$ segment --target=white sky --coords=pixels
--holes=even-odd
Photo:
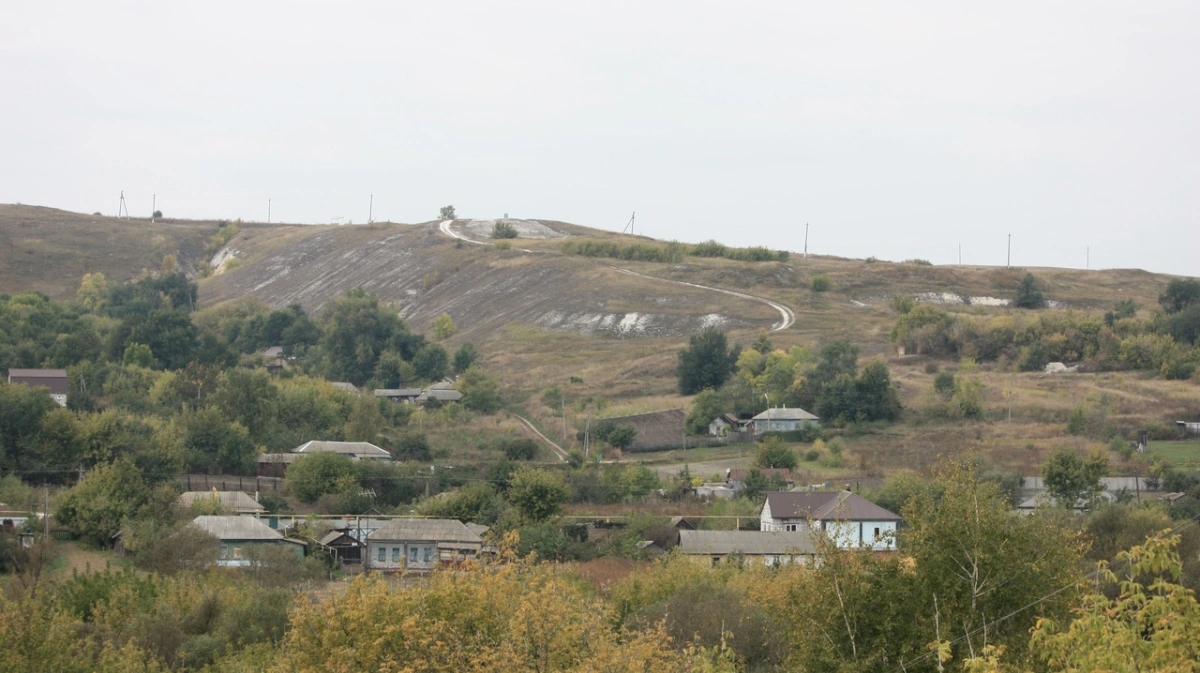
[[[636,210],[639,234],[802,250],[805,221],[811,223],[810,252],[956,263],[959,243],[967,264],[1004,264],[1006,235],[1013,234],[1013,265],[1083,267],[1089,245],[1092,268],[1129,267],[1200,276],[1200,4],[1192,2],[855,2],[421,2],[200,2],[6,2],[0,13],[0,200],[115,214],[122,189],[134,215],[149,215],[152,193],[167,216],[265,219],[269,197],[274,221],[366,220],[370,193],[376,220],[425,221],[450,202],[462,217],[545,217],[618,231]]]

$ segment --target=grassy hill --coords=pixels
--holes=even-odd
[[[1054,447],[1065,444],[1085,449],[1101,443],[1065,435],[1066,416],[1077,406],[1128,429],[1200,415],[1200,385],[1131,372],[1060,375],[1012,372],[989,362],[982,367],[984,421],[935,421],[918,412],[929,405],[934,363],[924,356],[897,356],[887,336],[897,317],[887,301],[898,293],[914,294],[959,315],[990,316],[1014,312],[996,300],[1011,298],[1021,277],[1034,272],[1055,312],[1098,314],[1124,298],[1152,308],[1170,277],[1136,270],[1005,269],[791,255],[787,260],[753,262],[685,255],[663,262],[563,254],[564,243],[585,241],[663,249],[666,243],[547,220],[515,220],[522,237],[498,244],[487,237],[492,221],[456,220],[447,231],[440,223],[327,226],[245,224],[218,255],[225,262],[200,284],[202,305],[216,306],[251,295],[276,308],[298,302],[314,314],[330,299],[359,285],[394,305],[417,329],[426,330],[441,313],[450,313],[460,330],[446,344],[450,349],[470,340],[485,354],[484,365],[499,376],[504,394],[557,440],[564,415],[571,429],[596,418],[690,406],[675,390],[675,355],[689,335],[708,325],[720,325],[734,342],[749,343],[759,331],[780,325],[780,312],[755,297],[780,303],[795,313],[795,324],[770,335],[776,347],[815,346],[830,338],[847,337],[859,345],[865,358],[884,358],[910,412],[899,424],[846,438],[850,468],[865,472],[927,466],[939,455],[978,447],[997,463],[1029,472]],[[72,297],[83,272],[100,271],[112,279],[128,278],[173,253],[188,270],[209,262],[202,253],[218,222],[120,220],[25,206],[0,206],[0,292],[37,289],[59,298]],[[824,275],[832,284],[825,293],[810,290],[813,277]],[[737,459],[737,448],[705,454],[714,460]],[[557,404],[543,404],[543,392],[558,387]]]

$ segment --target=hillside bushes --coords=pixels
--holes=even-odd
[[[561,249],[564,254],[625,260],[630,261],[645,261],[665,263],[679,263],[686,256],[713,258],[724,258],[739,261],[753,262],[774,261],[787,261],[789,253],[785,251],[775,251],[759,246],[744,248],[729,247],[712,240],[693,245],[673,241],[665,244],[637,243],[622,245],[616,242],[591,240],[568,240],[562,244]]]

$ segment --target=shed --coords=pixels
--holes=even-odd
[[[178,501],[185,507],[189,507],[207,500],[216,500],[224,512],[234,514],[262,514],[266,509],[253,498],[241,491],[218,491],[214,489],[210,491],[192,491],[181,494]]]
[[[67,403],[67,397],[69,390],[69,379],[65,369],[24,369],[16,368],[8,370],[7,382],[11,384],[23,383],[32,387],[46,387],[51,398],[61,406],[65,407]]]

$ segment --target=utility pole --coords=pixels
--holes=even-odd
[[[1008,250],[1007,257],[1006,268],[1011,268],[1011,232],[1008,236]]]
[[[960,267],[962,264],[962,247],[961,242],[958,246],[958,263]]]
[[[1086,246],[1086,255],[1085,270],[1090,270],[1090,246]]]
[[[125,199],[124,200],[123,190],[120,193],[120,199],[118,212],[117,216],[118,218],[122,217],[122,212],[127,220],[129,215]]]
[[[567,427],[565,417],[565,393],[561,395],[561,402],[562,424],[563,429],[562,433],[564,445],[568,443],[567,436]]]
[[[373,220],[373,193],[370,196],[369,208],[369,212],[367,222],[369,224],[371,224]]]
[[[809,223],[806,222],[805,234],[804,243],[804,258],[807,259],[808,249],[808,243]]]
[[[156,203],[156,193],[152,197],[152,212],[150,220],[152,223],[155,221]]]
[[[271,200],[269,197],[268,202],[268,212],[267,223],[269,224],[271,221]]]

